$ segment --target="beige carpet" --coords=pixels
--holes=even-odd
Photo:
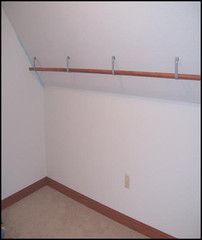
[[[2,220],[6,230],[6,238],[148,238],[102,215],[71,199],[59,192],[47,186],[46,186],[2,211]]]

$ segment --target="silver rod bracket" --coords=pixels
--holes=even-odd
[[[35,73],[36,71],[36,61],[37,59],[35,55],[33,62],[33,66]]]
[[[112,73],[114,76],[115,72],[115,56],[112,56]]]
[[[70,57],[68,55],[66,59],[66,64],[67,72],[69,72],[69,63]]]
[[[175,57],[175,79],[178,79],[179,78],[178,73],[178,67],[179,61],[179,57]]]

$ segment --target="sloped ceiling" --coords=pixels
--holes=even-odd
[[[174,60],[175,56],[180,56],[179,73],[200,74],[200,2],[4,2],[3,7],[30,59],[36,56],[39,61],[41,66],[58,67],[65,67],[65,59],[68,54],[71,58],[69,67],[111,69],[111,56],[116,55],[116,69],[144,71],[174,72]],[[57,85],[68,87],[124,93],[125,94],[134,94],[140,96],[155,97],[199,103],[200,99],[200,82],[196,81],[145,78],[139,77],[111,76],[92,74],[62,73],[39,73],[46,86],[51,85]]]

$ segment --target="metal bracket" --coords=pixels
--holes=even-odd
[[[112,56],[112,74],[114,75],[115,74],[115,70],[113,69],[115,69],[114,64],[115,66],[115,56]]]
[[[33,62],[33,66],[35,73],[36,71],[36,61],[37,59],[35,55]]]
[[[70,57],[68,55],[66,59],[66,64],[67,72],[69,72],[69,63]]]
[[[178,69],[179,57],[175,57],[175,79],[178,79],[179,78],[178,73]]]

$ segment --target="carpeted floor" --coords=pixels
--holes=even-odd
[[[6,230],[6,238],[148,238],[102,215],[71,199],[59,192],[47,186],[46,186],[2,211],[2,220]]]

